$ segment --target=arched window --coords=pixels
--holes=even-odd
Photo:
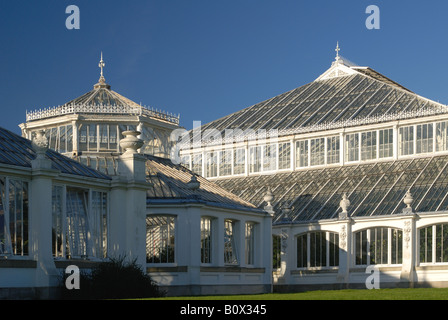
[[[390,264],[402,264],[402,230],[393,228],[383,227],[375,227],[356,232],[354,237],[355,245],[355,265]]]
[[[420,263],[439,263],[448,262],[448,223],[444,224],[437,224],[424,227],[419,229],[419,259]]]
[[[337,233],[322,231],[318,231],[314,232],[310,232],[297,236],[297,268],[334,267],[339,265],[339,236]]]

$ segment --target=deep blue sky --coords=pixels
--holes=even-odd
[[[194,119],[206,123],[314,80],[329,67],[334,58],[336,41],[340,43],[341,55],[362,66],[369,66],[422,96],[448,104],[448,18],[448,1],[436,0],[419,1],[377,0],[306,0],[131,0],[125,1],[77,0],[0,0],[0,126],[19,133],[18,124],[25,121],[25,111],[60,105],[89,91],[99,78],[98,60],[102,50],[106,64],[105,76],[112,89],[137,102],[181,115],[181,124],[190,130]],[[380,8],[380,30],[369,30],[365,27],[366,7],[373,4]],[[67,5],[76,4],[80,10],[80,30],[68,30],[65,26]]]

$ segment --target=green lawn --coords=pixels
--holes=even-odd
[[[316,291],[312,291],[300,293],[277,293],[254,295],[237,295],[215,296],[172,297],[154,299],[157,300],[241,300],[448,300],[448,288],[416,288],[414,289],[377,289],[369,290],[365,289],[361,290],[338,290]]]

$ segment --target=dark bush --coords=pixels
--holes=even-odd
[[[84,272],[80,273],[80,289],[67,290],[65,286],[65,281],[68,275],[63,275],[62,292],[62,299],[119,299],[136,298],[157,297],[165,295],[157,285],[137,264],[135,260],[127,262],[124,256],[117,258],[112,258],[104,262],[100,262],[97,266],[92,269],[90,273]]]

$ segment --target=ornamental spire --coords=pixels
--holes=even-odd
[[[105,66],[105,64],[103,60],[103,55],[101,51],[101,59],[99,63],[99,68],[101,69],[100,76],[100,83],[102,79],[105,83],[105,79],[103,75],[103,69]]]
[[[340,49],[338,41],[337,40],[337,45],[335,50],[336,52],[336,56],[335,60],[338,61],[340,59],[339,54]]]
[[[101,88],[105,88],[110,89],[110,86],[106,83],[105,78],[103,74],[103,68],[105,67],[105,63],[103,60],[103,55],[101,50],[101,58],[99,63],[98,66],[100,69],[100,77],[98,83],[94,85],[95,90],[96,89]]]

